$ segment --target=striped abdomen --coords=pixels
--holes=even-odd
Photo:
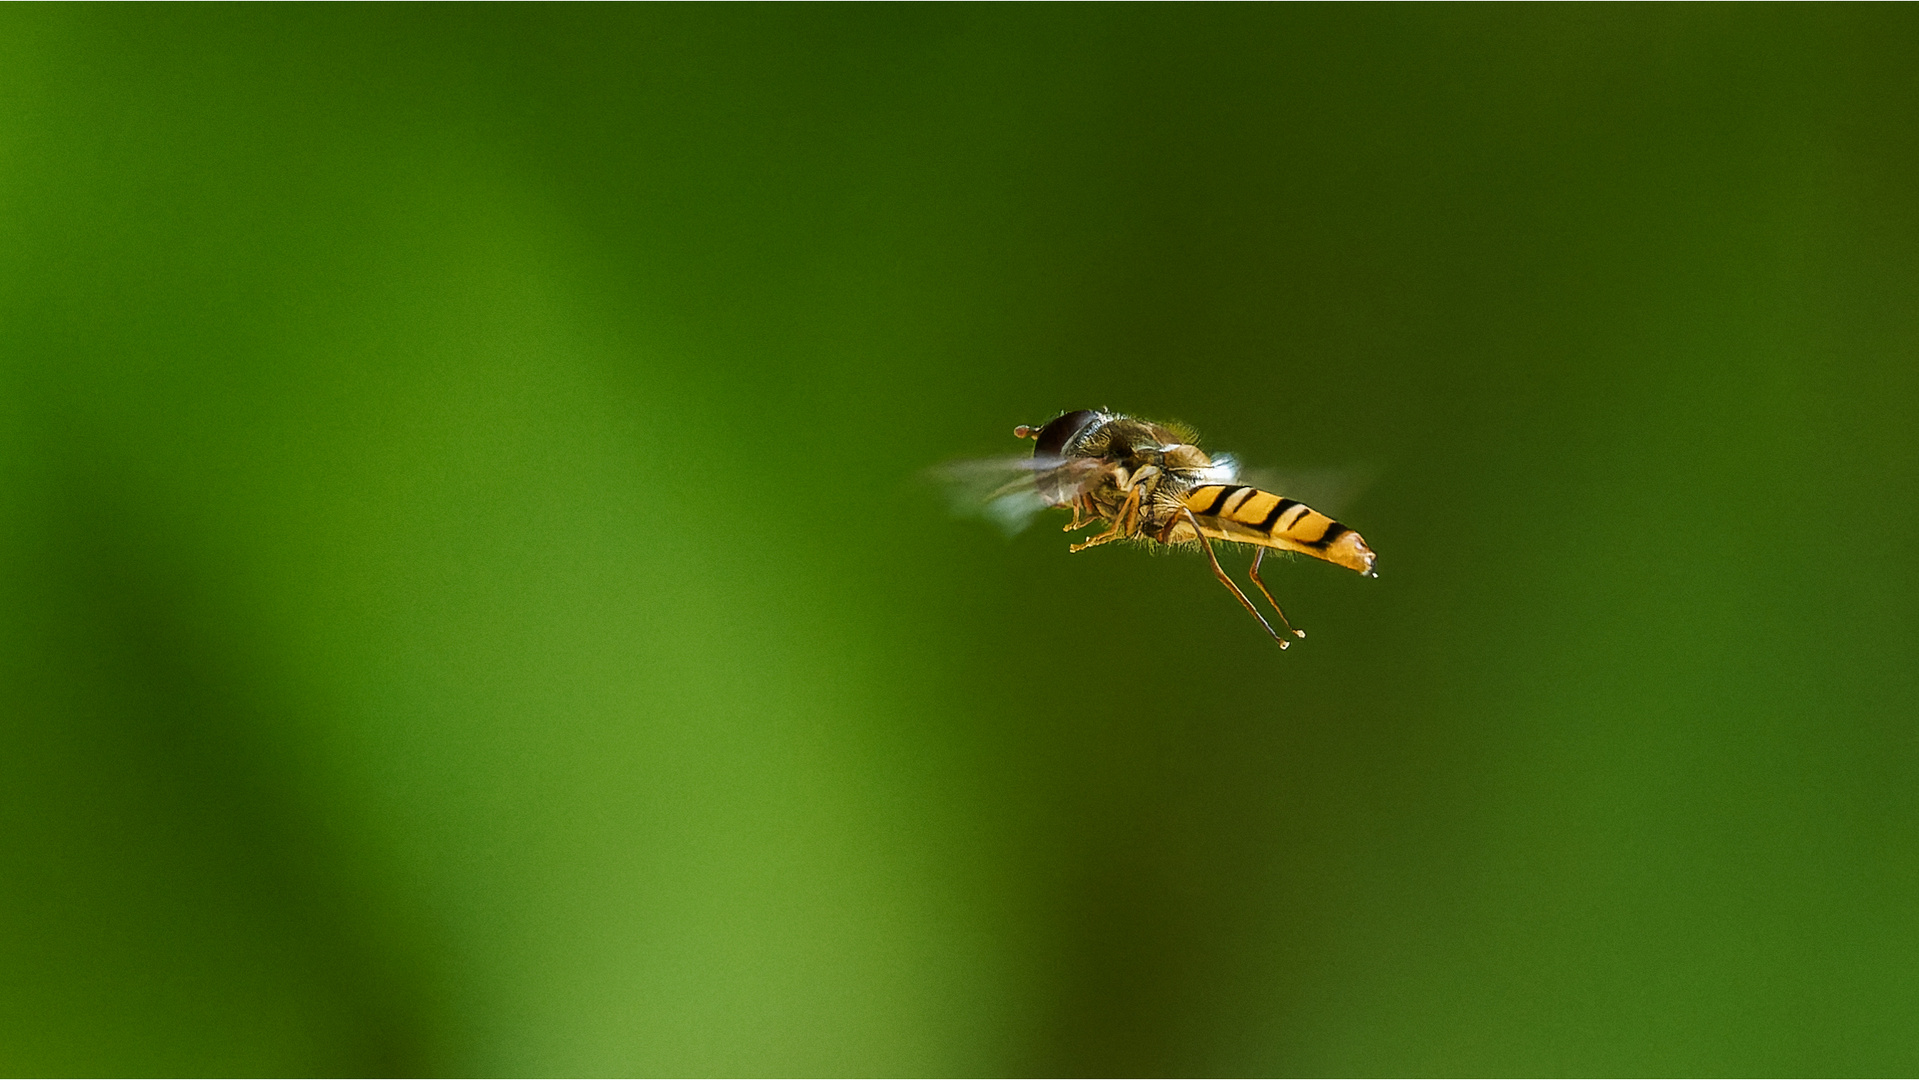
[[[1207,537],[1301,552],[1373,576],[1375,555],[1358,533],[1298,502],[1249,486],[1227,485],[1201,485],[1183,498]],[[1172,540],[1190,539],[1191,526],[1173,530]]]

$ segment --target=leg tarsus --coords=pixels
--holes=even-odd
[[[1105,532],[1069,547],[1069,553],[1076,553],[1115,540],[1124,538],[1124,534],[1115,526],[1110,528]]]

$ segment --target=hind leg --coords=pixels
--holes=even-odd
[[[1217,578],[1255,618],[1282,649],[1289,647],[1290,641],[1280,636],[1222,568],[1213,550],[1210,540],[1200,531],[1198,522],[1189,509],[1181,512],[1191,525],[1203,550],[1206,554]]]
[[[1297,637],[1304,638],[1304,631],[1293,628],[1280,607],[1271,595],[1259,575],[1259,570],[1265,549],[1263,546],[1257,550],[1248,575],[1268,601],[1284,626]]]

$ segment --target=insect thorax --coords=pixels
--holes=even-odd
[[[1119,524],[1131,535],[1155,535],[1176,521],[1184,509],[1183,497],[1218,468],[1193,442],[1192,432],[1101,410],[1081,410],[1060,415],[1036,431],[1035,457],[1099,464],[1093,475],[1086,475],[1076,495],[1069,497],[1084,511]],[[1064,492],[1050,492],[1042,479],[1041,495],[1065,505]]]
[[[1077,457],[1095,457],[1111,463],[1111,473],[1087,494],[1093,507],[1102,517],[1118,518],[1132,491],[1137,490],[1137,523],[1142,533],[1156,533],[1176,519],[1183,507],[1183,497],[1198,481],[1211,462],[1199,448],[1184,441],[1181,434],[1154,424],[1125,417],[1107,417],[1088,424],[1070,446],[1069,453]]]

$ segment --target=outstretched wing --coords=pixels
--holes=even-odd
[[[954,513],[964,516],[983,516],[1011,535],[1023,530],[1040,510],[1067,505],[1082,491],[1096,482],[1107,468],[1106,463],[1092,458],[1013,457],[952,462],[929,470],[929,476],[946,487]]]
[[[1377,477],[1377,470],[1364,465],[1341,467],[1300,467],[1243,469],[1237,478],[1239,482],[1310,504],[1316,509],[1335,516],[1349,513]]]

